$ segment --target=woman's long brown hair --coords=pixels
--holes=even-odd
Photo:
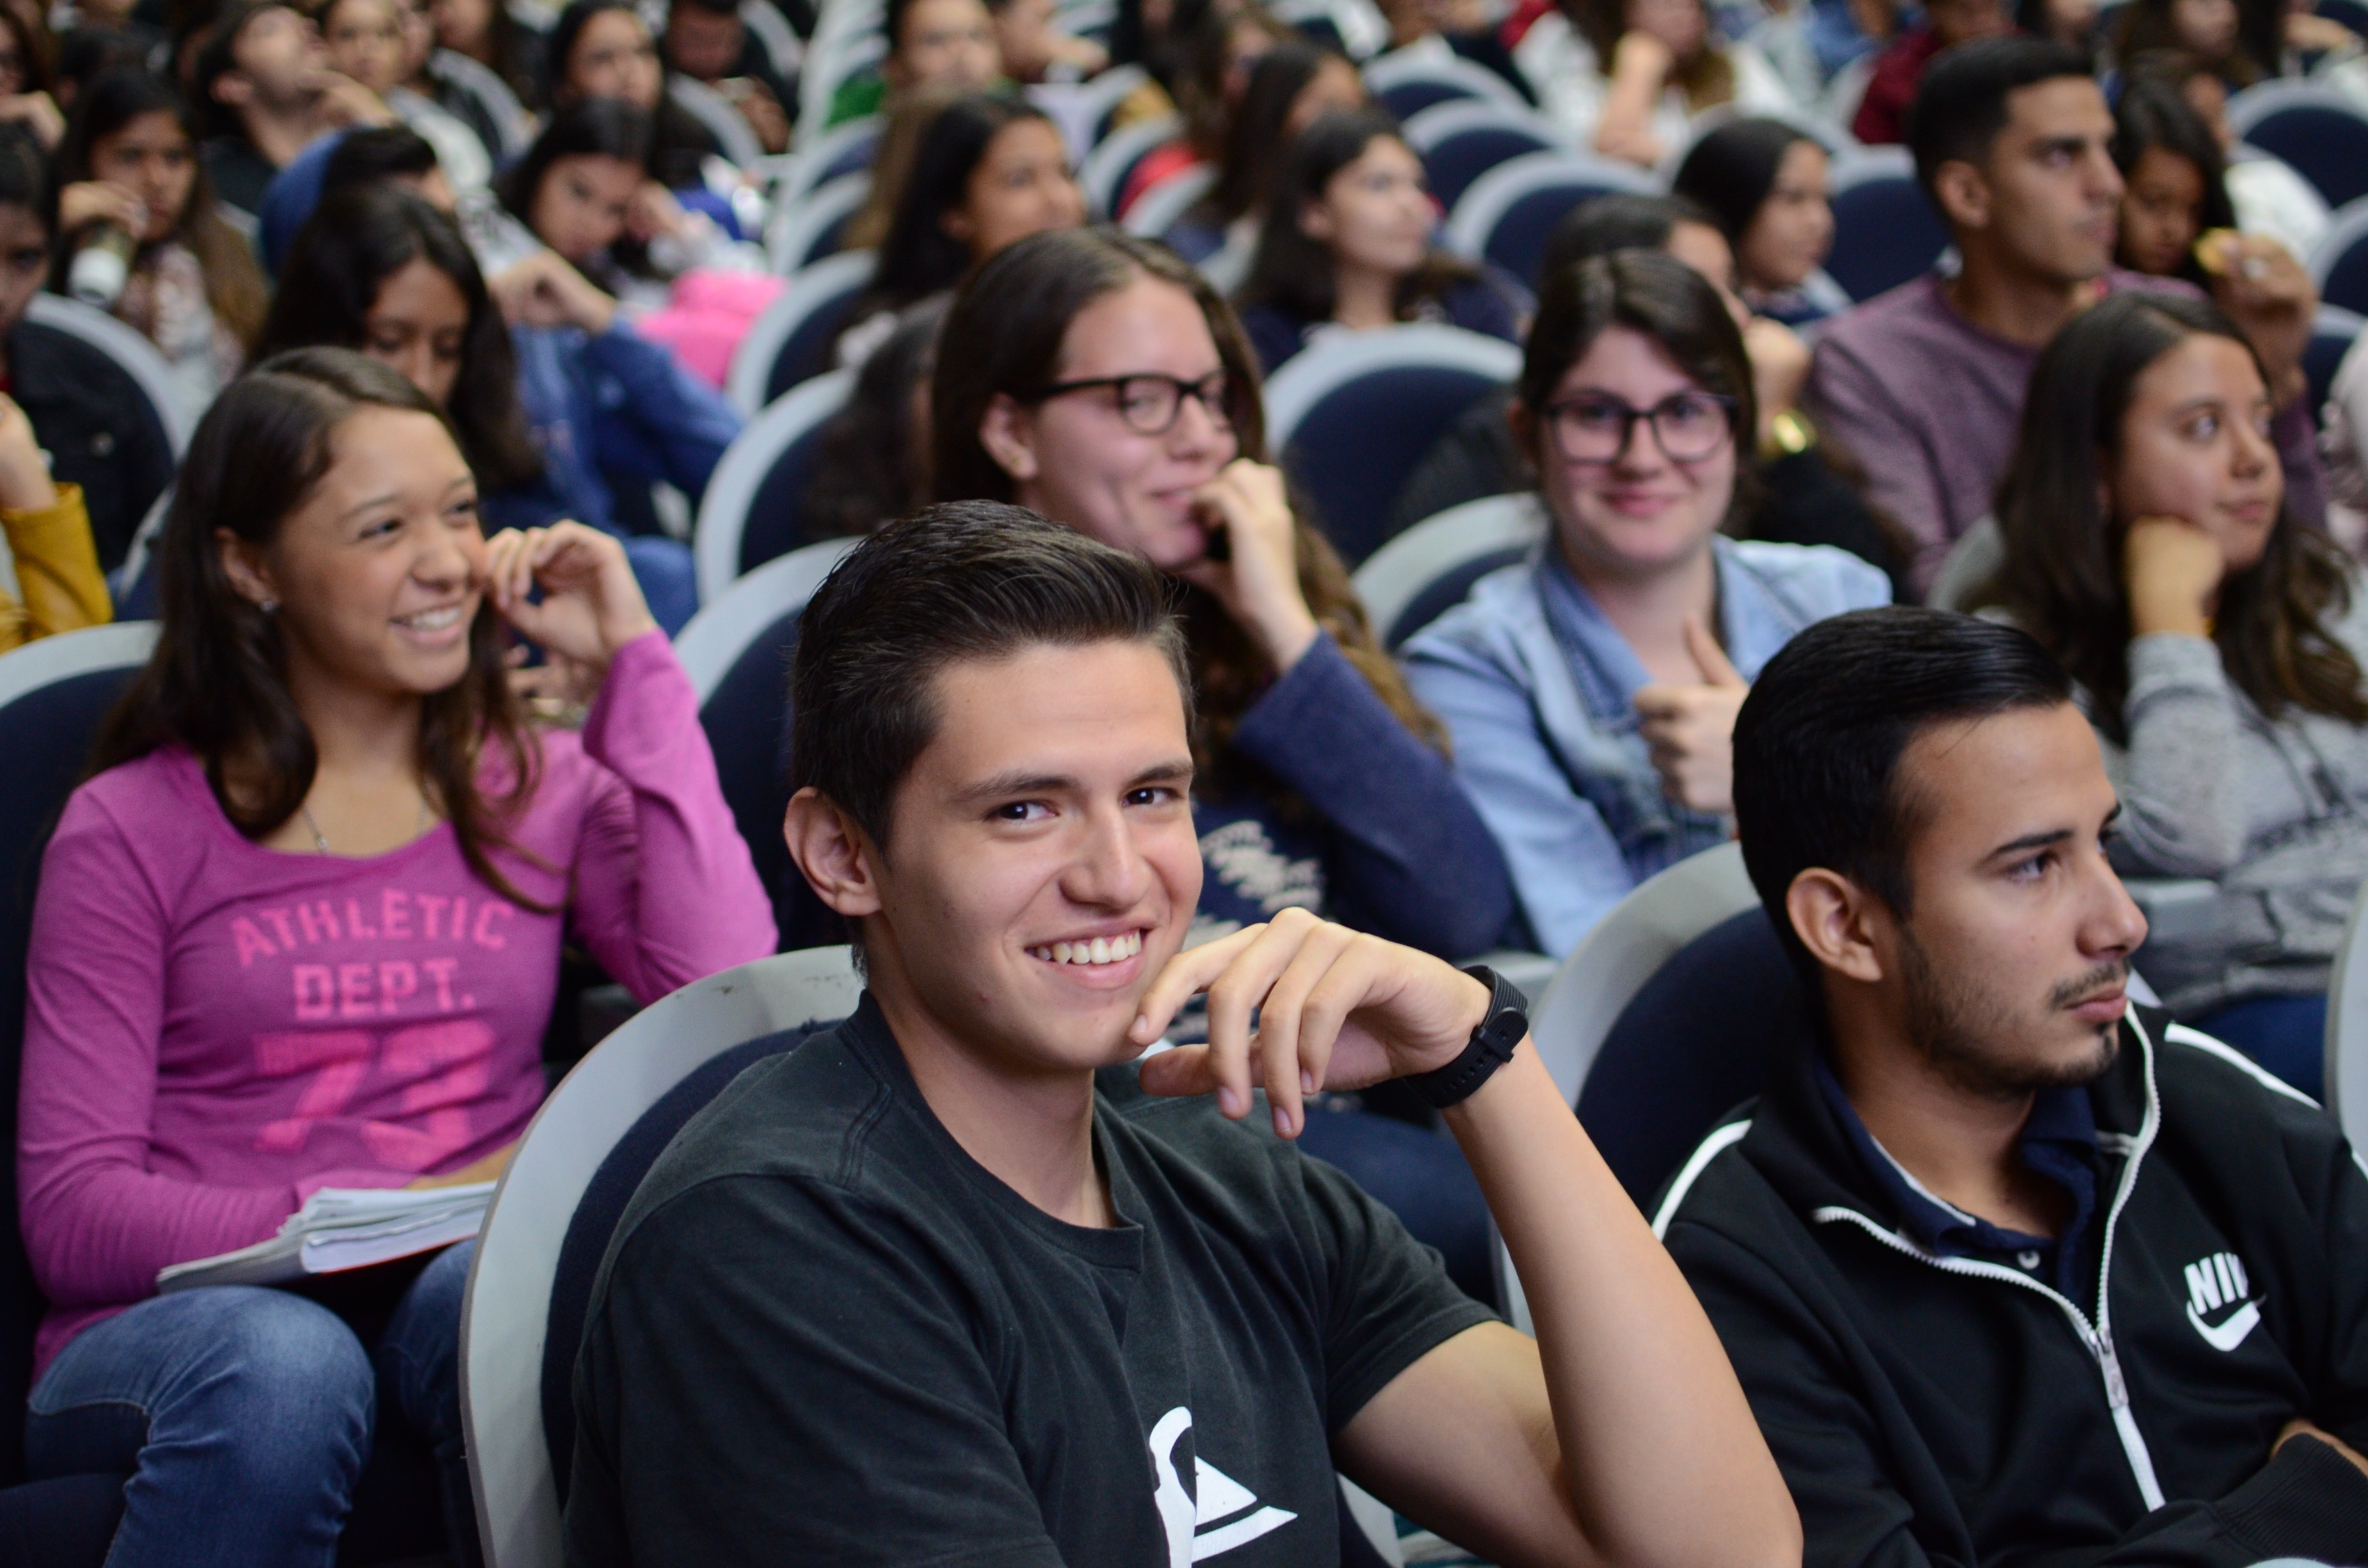
[[[226,816],[246,838],[263,839],[298,812],[313,785],[318,762],[314,741],[288,686],[286,634],[279,620],[236,591],[223,564],[218,537],[222,531],[266,551],[332,467],[336,430],[359,410],[378,406],[444,417],[402,374],[350,350],[310,347],[278,356],[226,389],[201,420],[184,460],[156,554],[161,629],[152,658],[102,726],[91,767],[96,773],[177,744],[198,758]],[[492,863],[491,850],[508,846],[504,832],[530,798],[540,776],[540,751],[506,676],[500,618],[486,600],[471,626],[469,669],[458,683],[422,699],[418,759],[429,798],[451,824],[465,862],[480,881],[513,902],[536,909]],[[483,775],[498,773],[498,789],[489,791]]]
[[[1106,228],[1039,233],[1007,248],[980,267],[958,295],[939,342],[962,345],[962,352],[940,355],[932,385],[933,494],[938,500],[1014,500],[1015,483],[979,441],[981,423],[996,394],[1022,397],[1056,380],[1068,325],[1092,301],[1145,275],[1186,291],[1200,308],[1236,394],[1233,420],[1240,457],[1268,461],[1257,359],[1231,307],[1196,270],[1162,246]],[[1241,716],[1276,676],[1273,665],[1212,594],[1178,582],[1179,610],[1186,626],[1197,695],[1196,760],[1209,769],[1225,750]],[[1312,614],[1395,715],[1434,747],[1445,750],[1444,728],[1418,704],[1375,636],[1338,553],[1294,503],[1295,555],[1300,588]]]
[[[2237,327],[2212,303],[2180,295],[2135,290],[2111,297],[2068,324],[2041,355],[2031,380],[2016,450],[1998,491],[1995,513],[2005,544],[2005,566],[1980,598],[2007,611],[2062,662],[2095,701],[2094,722],[2112,739],[2126,744],[2127,649],[2134,631],[2122,567],[2123,529],[2104,503],[2135,383],[2144,370],[2192,335],[2222,336],[2254,352]],[[2229,680],[2272,718],[2290,706],[2355,723],[2368,723],[2368,697],[2359,663],[2328,628],[2351,605],[2351,579],[2331,542],[2282,507],[2260,562],[2223,583],[2213,634]]]

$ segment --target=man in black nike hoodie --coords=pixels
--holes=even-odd
[[[1895,608],[1839,617],[1804,631],[1764,669],[1736,723],[1734,798],[1747,866],[1778,933],[1822,1005],[1816,1038],[1780,1043],[1766,1092],[1705,1139],[1656,1205],[1656,1226],[1712,1316],[1801,1510],[1810,1564],[2248,1564],[2286,1553],[2339,1563],[2368,1561],[2368,1179],[2330,1117],[2226,1048],[2125,998],[2130,960],[2146,927],[2109,864],[2115,796],[2063,672],[2023,633],[1973,619]]]

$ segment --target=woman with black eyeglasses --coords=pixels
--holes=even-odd
[[[1439,722],[1420,709],[1371,630],[1338,555],[1295,511],[1266,453],[1256,360],[1234,312],[1201,276],[1163,247],[1104,229],[1042,233],[1014,244],[983,265],[960,292],[942,330],[931,408],[937,498],[1010,500],[1150,561],[1177,579],[1196,698],[1194,813],[1204,868],[1194,940],[1260,921],[1292,904],[1444,956],[1468,958],[1498,944],[1513,912],[1511,887],[1491,835],[1452,778]],[[1490,1294],[1486,1212],[1452,1142],[1424,1129],[1344,1109],[1309,1123],[1309,1147],[1345,1166],[1444,1255],[1460,1284]]]
[[[1747,438],[1757,427],[1751,366],[1733,314],[1702,275],[1660,250],[1628,249],[1592,257],[1551,275],[1528,346],[1510,424],[1536,474],[1546,538],[1529,561],[1481,579],[1464,603],[1408,642],[1403,653],[1415,693],[1450,726],[1459,777],[1502,846],[1531,934],[1547,953],[1566,954],[1627,892],[1655,872],[1731,836],[1731,728],[1751,677],[1798,631],[1830,615],[1889,601],[1882,572],[1842,550],[1725,538],[1748,491]]]

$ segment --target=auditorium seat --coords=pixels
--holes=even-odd
[[[792,387],[832,369],[838,335],[848,324],[847,312],[870,283],[874,265],[873,252],[855,249],[827,256],[792,276],[786,290],[759,315],[734,354],[726,382],[727,396],[746,419]]]
[[[1829,189],[1835,224],[1834,244],[1825,269],[1853,300],[1861,301],[1914,278],[1931,267],[1949,244],[1947,230],[1915,179],[1912,160],[1904,147],[1874,147],[1850,153],[1833,161]]]
[[[1547,244],[1556,225],[1568,212],[1593,198],[1615,192],[1657,194],[1660,184],[1644,170],[1586,152],[1559,150],[1527,153],[1499,165],[1475,179],[1455,204],[1445,231],[1448,248],[1468,259],[1493,264],[1535,290]]]
[[[1515,381],[1520,368],[1520,349],[1498,339],[1443,325],[1418,324],[1319,337],[1282,365],[1265,386],[1268,440],[1291,476],[1314,504],[1318,525],[1352,568],[1379,548],[1394,498],[1417,462],[1471,402]]]
[[[1486,172],[1524,154],[1568,148],[1568,139],[1532,111],[1479,98],[1445,102],[1416,114],[1404,127],[1407,143],[1423,160],[1433,196],[1451,210],[1467,190]]]
[[[2288,164],[2318,191],[2331,209],[2368,194],[2368,113],[2339,88],[2281,76],[2259,83],[2232,96],[2227,104],[2227,120],[2239,141],[2271,153]]]
[[[1155,152],[1181,139],[1184,125],[1178,116],[1166,115],[1134,123],[1106,137],[1082,160],[1078,171],[1079,183],[1087,199],[1089,211],[1114,219],[1122,216],[1120,202],[1137,166]]]
[[[692,533],[700,604],[713,604],[739,576],[808,542],[800,532],[799,507],[814,467],[823,427],[846,403],[858,372],[842,369],[801,382],[764,408],[726,448],[703,493]]]
[[[1533,493],[1522,493],[1484,498],[1458,506],[1417,523],[1375,551],[1354,572],[1353,585],[1383,647],[1395,653],[1408,639],[1458,604],[1482,576],[1524,559],[1546,535],[1543,508]]]
[[[1495,72],[1453,53],[1436,39],[1430,39],[1376,56],[1362,68],[1367,88],[1377,101],[1401,122],[1440,103],[1463,100],[1491,101],[1518,110],[1529,108],[1518,92]]]
[[[2368,314],[2368,199],[2358,199],[2335,212],[2325,233],[2305,262],[2319,290],[2323,303],[2362,314]]]
[[[837,176],[803,194],[796,201],[780,203],[767,231],[765,247],[768,268],[779,277],[792,278],[813,264],[841,250],[845,230],[870,196],[871,180],[868,170]]]
[[[705,604],[676,641],[677,652],[690,677],[724,796],[763,883],[774,898],[777,928],[786,948],[814,946],[837,936],[835,919],[813,895],[789,860],[781,832],[787,800],[784,741],[789,695],[788,674],[800,616],[815,590],[855,541],[833,540],[798,550],[757,568]]]

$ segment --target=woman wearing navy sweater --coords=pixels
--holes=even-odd
[[[1178,579],[1197,697],[1195,815],[1206,871],[1194,939],[1259,921],[1293,903],[1442,956],[1472,956],[1497,943],[1514,913],[1509,880],[1493,839],[1453,778],[1439,723],[1418,707],[1371,631],[1338,557],[1290,505],[1281,473],[1266,460],[1256,359],[1232,311],[1198,274],[1162,247],[1102,229],[1042,233],[1009,246],[980,267],[956,299],[939,341],[964,347],[940,357],[931,392],[937,498],[1010,500],[1149,560]],[[1456,1276],[1486,1289],[1486,1222],[1475,1188],[1443,1137],[1359,1112],[1343,1112],[1308,1135],[1445,1253]]]

